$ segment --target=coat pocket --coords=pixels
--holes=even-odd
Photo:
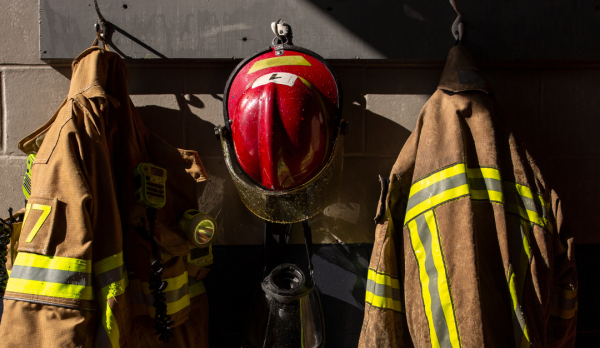
[[[55,217],[60,204],[56,198],[53,199],[31,196],[27,203],[24,218],[22,225],[21,233],[18,250],[20,252],[29,252],[48,256],[50,240],[55,222]]]

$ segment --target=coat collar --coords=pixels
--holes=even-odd
[[[484,79],[469,53],[462,44],[459,43],[450,50],[443,73],[439,82],[438,89],[448,91],[455,93],[469,91],[481,91],[489,94],[491,90],[486,80]]]

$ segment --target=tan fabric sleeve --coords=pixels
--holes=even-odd
[[[97,316],[102,299],[98,297],[95,263],[119,253],[122,249],[121,225],[117,208],[110,158],[102,135],[104,124],[95,104],[80,96],[76,96],[65,104],[58,114],[55,121],[48,131],[34,163],[32,171],[32,191],[22,228],[18,251],[7,290],[3,320],[0,329],[0,341],[6,347],[40,346],[51,347],[92,347],[97,329]],[[118,327],[122,327],[119,310],[124,307],[112,308]],[[126,305],[125,301],[119,301],[121,306]],[[52,287],[50,282],[60,285]]]
[[[417,126],[405,144],[392,170],[386,204],[385,218],[380,220],[376,228],[375,242],[368,272],[367,288],[364,318],[358,348],[387,347],[413,347],[413,343],[408,329],[405,309],[404,278],[404,249],[403,226],[405,211],[412,178],[417,147],[419,142],[420,132],[423,123],[424,111],[417,121]],[[393,285],[387,287],[380,284],[385,282]]]
[[[561,206],[561,202],[555,191],[551,192],[551,202],[555,228],[554,235],[554,285],[551,292],[550,314],[547,331],[547,346],[552,348],[575,347],[575,342],[578,300],[578,283],[575,265],[573,240],[572,233],[568,219],[563,216]]]

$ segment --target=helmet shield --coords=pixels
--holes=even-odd
[[[320,212],[334,201],[341,179],[343,163],[344,135],[338,128],[336,141],[329,160],[317,175],[302,185],[288,190],[280,191],[267,190],[247,176],[241,168],[233,151],[233,147],[228,139],[226,128],[219,127],[219,135],[224,154],[226,165],[241,198],[247,208],[260,218],[270,222],[283,223],[292,223],[304,221]]]

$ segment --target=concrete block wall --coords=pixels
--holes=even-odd
[[[585,263],[578,263],[582,292],[580,299],[580,335],[590,341],[600,336],[598,291],[597,273],[590,262],[597,264],[600,239],[600,215],[595,213],[595,202],[600,193],[597,176],[600,171],[600,97],[600,69],[594,67],[486,66],[484,61],[482,72],[495,90],[495,96],[509,113],[516,115],[521,122],[513,125],[544,136],[542,142],[536,141],[529,144],[547,178],[561,197],[578,243],[588,244],[580,249]],[[443,65],[400,65],[388,62],[363,62],[358,60],[332,62],[344,88],[344,118],[351,122],[345,150],[344,174],[337,202],[313,220],[313,242],[318,243],[372,243],[374,239],[374,216],[380,189],[378,174],[387,176],[401,148],[415,126],[420,109],[435,90]],[[131,97],[146,125],[176,147],[197,150],[211,179],[198,187],[200,208],[216,217],[220,225],[218,245],[257,245],[263,242],[263,223],[248,211],[241,202],[225,167],[219,144],[212,129],[222,123],[222,95],[226,80],[238,61],[210,63],[162,61],[128,61]],[[21,183],[27,157],[17,149],[18,141],[48,120],[67,95],[71,73],[69,64],[49,64],[39,60],[37,2],[15,1],[5,5],[0,13],[0,103],[1,107],[0,194],[0,216],[10,206],[17,209],[23,206]],[[294,233],[293,242],[301,242],[301,233]],[[584,302],[583,293],[590,293],[588,307]],[[94,37],[90,29],[90,44]]]

